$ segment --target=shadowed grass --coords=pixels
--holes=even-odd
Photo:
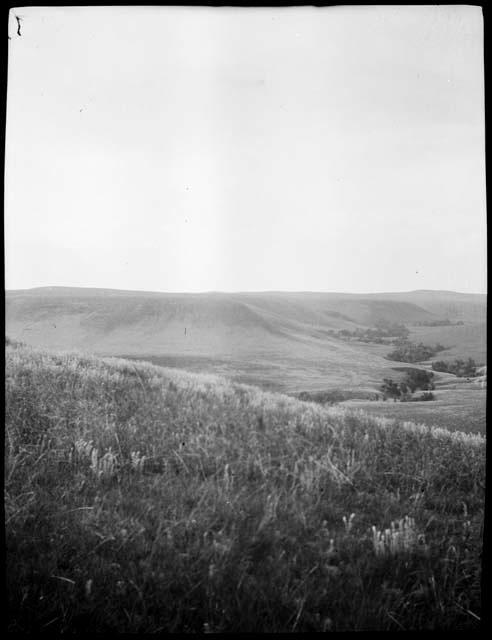
[[[49,353],[10,343],[6,349],[6,429],[5,498],[9,631],[89,632],[94,631],[139,632],[310,631],[382,629],[472,629],[479,626],[485,440],[479,436],[389,421],[337,408],[326,408],[220,379],[116,359],[101,359],[66,353]]]

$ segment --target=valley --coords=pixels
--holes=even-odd
[[[379,391],[383,378],[400,380],[403,375],[396,370],[400,364],[385,357],[394,347],[387,343],[377,344],[350,338],[341,340],[340,333],[367,329],[381,322],[401,324],[408,328],[408,341],[431,345],[440,343],[445,349],[433,359],[473,358],[477,364],[486,365],[486,296],[441,291],[376,294],[312,293],[286,293],[282,292],[184,294],[50,287],[23,291],[6,291],[6,334],[11,338],[38,347],[63,350],[73,350],[105,356],[116,356],[194,372],[218,374],[234,381],[296,396],[302,392],[336,391],[351,397],[343,403],[381,416],[485,433],[485,388],[441,372],[435,374],[436,391],[434,402],[386,402],[366,399]],[[430,368],[431,361],[411,363],[414,368]]]

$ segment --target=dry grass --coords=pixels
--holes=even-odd
[[[472,388],[474,384],[458,383],[455,387],[445,388],[441,387],[434,391],[435,401],[407,402],[348,400],[342,404],[348,408],[359,409],[374,415],[401,421],[411,421],[444,428],[454,431],[461,431],[486,435],[486,389]]]
[[[454,360],[456,358],[461,358],[466,359],[470,356],[479,363],[486,363],[486,350],[487,326],[485,322],[480,323],[468,324],[458,326],[428,327],[423,326],[419,327],[411,326],[409,340],[416,342],[423,342],[426,344],[435,344],[437,341],[447,347],[446,351],[442,352],[442,358],[438,356],[434,359]]]
[[[149,364],[41,351],[11,344],[6,349],[6,428],[5,497],[9,632],[237,632],[326,631],[376,629],[474,629],[481,625],[481,564],[486,440],[479,436],[387,421],[337,408],[330,409],[208,376],[163,369]]]

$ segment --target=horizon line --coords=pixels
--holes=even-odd
[[[487,295],[487,292],[473,292],[444,289],[419,289],[392,291],[364,291],[366,292],[315,290],[284,290],[276,289],[254,290],[213,290],[191,291],[160,291],[145,289],[123,289],[112,287],[90,286],[50,285],[42,285],[33,287],[4,289],[5,293],[20,292],[26,292],[38,290],[51,290],[56,289],[63,290],[75,289],[105,291],[112,291],[133,293],[133,292],[154,294],[179,295],[234,294],[325,294],[352,295],[373,295],[423,293],[449,293],[465,295]]]

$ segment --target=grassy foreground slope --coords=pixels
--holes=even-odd
[[[126,361],[47,352],[13,344],[6,346],[6,425],[5,502],[9,631],[89,632],[94,631],[140,632],[311,631],[378,629],[473,629],[481,624],[481,562],[486,441],[479,436],[392,422],[308,403],[215,378]]]

